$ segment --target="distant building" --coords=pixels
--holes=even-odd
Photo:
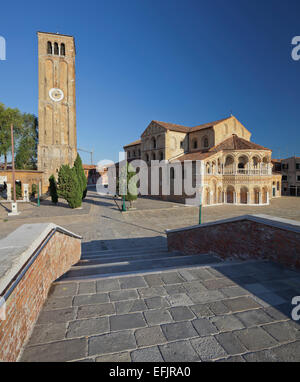
[[[295,157],[285,158],[287,159],[281,159],[280,163],[282,178],[282,195],[289,196],[300,196],[300,157],[293,156]]]

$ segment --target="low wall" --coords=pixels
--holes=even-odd
[[[0,361],[16,361],[23,346],[30,334],[46,299],[52,282],[66,272],[71,266],[79,261],[81,254],[81,237],[53,224],[47,223],[43,224],[25,224],[0,241],[0,303],[4,303],[0,308]]]
[[[225,259],[230,257],[246,259],[250,258],[259,259],[266,259],[284,264],[285,265],[300,268],[300,222],[264,215],[245,215],[239,217],[207,223],[200,225],[188,227],[180,229],[166,231],[169,250],[179,250],[187,254],[195,254],[214,253]]]

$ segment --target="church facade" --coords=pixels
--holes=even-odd
[[[153,160],[166,161],[172,168],[172,164],[201,161],[202,167],[204,169],[201,183],[202,205],[234,204],[251,205],[268,205],[271,198],[281,196],[281,174],[274,172],[271,160],[272,150],[250,141],[251,134],[234,116],[208,123],[191,127],[157,121],[152,121],[142,134],[141,139],[124,146],[128,161],[135,159],[143,159],[150,167]],[[172,192],[172,183],[171,186],[171,195],[159,194],[162,199],[182,202],[187,198],[186,194],[176,195]]]

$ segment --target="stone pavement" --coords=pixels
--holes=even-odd
[[[103,278],[93,281],[58,283],[52,286],[48,299],[40,315],[31,337],[21,357],[21,361],[83,361],[87,362],[126,361],[300,361],[300,324],[290,318],[292,297],[300,294],[300,274],[268,262],[250,261],[238,263],[221,263],[214,265],[124,277]]]

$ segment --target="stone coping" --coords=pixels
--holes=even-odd
[[[165,230],[166,234],[196,229],[197,228],[202,228],[216,225],[229,223],[234,222],[247,220],[267,225],[272,227],[290,231],[297,233],[300,233],[300,222],[294,220],[282,218],[264,214],[254,214],[252,215],[243,215],[231,218],[218,220],[197,225],[180,228],[179,229]]]
[[[0,240],[0,297],[7,287],[41,244],[52,231],[57,231],[79,239],[82,237],[69,231],[64,228],[52,223],[40,223],[36,224],[25,224],[21,226],[4,238]]]

